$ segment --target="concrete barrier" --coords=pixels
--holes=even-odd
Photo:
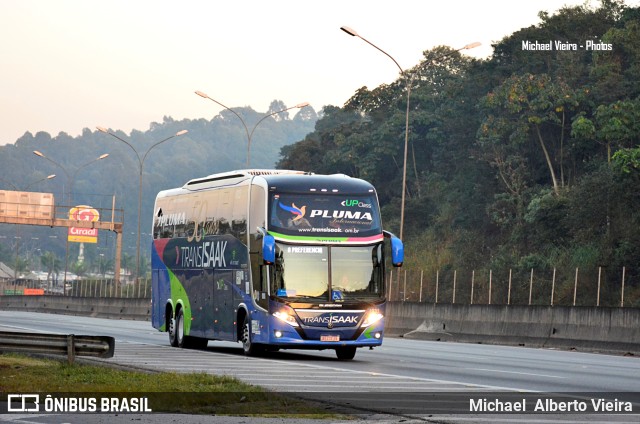
[[[432,304],[408,302],[390,302],[387,307],[386,334],[390,335],[428,340],[453,341],[472,343],[501,344],[534,347],[548,347],[640,355],[640,309],[633,308],[572,307],[484,305]]]
[[[151,303],[149,299],[129,298],[72,297],[58,296],[0,296],[0,310],[10,310],[74,315],[116,319],[150,320]]]
[[[631,308],[575,307],[440,304],[408,302],[390,302],[387,306],[386,335],[427,340],[512,345],[532,347],[548,347],[640,355],[640,309]],[[150,299],[140,299],[46,296],[0,296],[0,309],[74,315],[116,319],[150,320]]]

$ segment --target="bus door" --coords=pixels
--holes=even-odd
[[[234,324],[235,318],[235,310],[233,298],[234,271],[216,271],[214,274],[214,330],[216,338],[227,340],[233,340],[235,332]]]
[[[152,278],[152,286],[151,290],[152,294],[152,325],[154,328],[161,329],[168,332],[168,329],[164,329],[165,321],[165,306],[166,300],[170,297],[170,293],[167,293],[167,290],[161,293],[160,288],[170,287],[170,285],[165,277],[166,272],[163,272],[158,269],[154,269],[153,271],[155,278]]]
[[[176,275],[189,286],[192,294],[189,299],[191,311],[191,325],[189,335],[196,337],[208,338],[212,337],[211,325],[213,312],[213,289],[210,283],[212,276],[211,271],[199,270],[192,274],[189,279],[185,274],[181,278],[177,273]]]

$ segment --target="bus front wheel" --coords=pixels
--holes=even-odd
[[[336,348],[336,354],[338,359],[341,360],[350,360],[354,358],[356,353],[356,347],[348,346],[344,346],[346,347],[342,347]]]
[[[259,346],[252,342],[251,331],[251,323],[248,314],[244,319],[242,330],[242,343],[244,354],[247,356],[255,356],[259,354],[260,350]]]

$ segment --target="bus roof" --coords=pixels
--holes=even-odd
[[[323,175],[310,173],[303,171],[285,170],[250,169],[248,170],[239,170],[210,175],[202,178],[193,179],[184,184],[183,189],[192,190],[205,189],[223,184],[228,186],[253,177],[263,179],[270,190],[275,190],[282,192],[306,193],[310,192],[343,193],[357,193],[376,192],[369,182],[342,174]]]
[[[368,182],[342,174],[322,175],[314,174],[312,175],[276,175],[263,177],[266,181],[270,191],[276,191],[282,193],[286,192],[291,193],[349,193],[353,194],[358,193],[375,193],[374,187]]]

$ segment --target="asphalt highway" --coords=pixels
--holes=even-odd
[[[283,351],[271,353],[259,358],[245,358],[239,343],[210,341],[206,350],[196,351],[169,347],[167,334],[157,332],[148,322],[0,311],[0,331],[20,331],[113,336],[116,340],[115,357],[103,361],[136,368],[185,372],[194,371],[233,376],[246,382],[283,392],[331,401],[349,399],[352,405],[364,406],[362,412],[367,421],[391,422],[513,422],[515,415],[453,414],[443,406],[443,394],[481,398],[495,395],[535,393],[549,396],[593,394],[606,399],[632,393],[635,400],[640,389],[640,358],[555,350],[386,338],[382,346],[373,350],[360,349],[353,361],[338,361],[333,351]],[[640,422],[640,405],[633,404],[634,414],[517,414],[517,422]],[[59,415],[56,419],[65,421],[46,421],[53,417],[46,415],[27,418],[13,417],[10,422],[22,423],[83,422],[114,422],[99,414],[91,418],[99,421],[76,421],[77,415]],[[247,417],[216,417],[215,422],[251,422]],[[426,413],[425,398],[431,394],[438,394],[429,408],[432,413]],[[360,405],[357,397],[362,393],[371,394],[372,401]],[[141,417],[142,422],[153,422],[160,414],[148,414]],[[187,421],[180,415],[182,423],[198,423],[203,417],[194,416]],[[274,422],[305,422],[297,419],[276,419]],[[7,421],[8,416],[0,414],[0,422]],[[171,422],[175,417],[166,415],[166,422]],[[412,402],[408,394],[414,394],[418,397]],[[132,415],[123,415],[130,422]],[[385,406],[385,401],[397,407]]]

